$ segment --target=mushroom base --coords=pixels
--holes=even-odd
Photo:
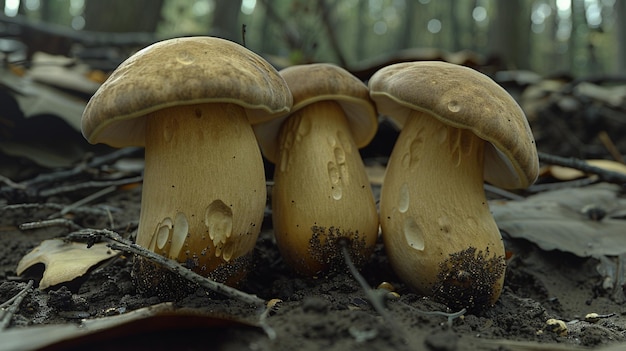
[[[201,275],[208,276],[219,267],[228,271],[234,276],[241,276],[236,272],[244,269],[235,261],[253,251],[261,226],[266,202],[266,187],[263,163],[256,140],[243,108],[232,104],[200,104],[168,108],[155,112],[146,119],[146,161],[137,244],[169,258],[176,260]],[[224,268],[229,266],[237,268],[229,270]]]
[[[392,266],[400,278],[417,291],[427,295],[431,295],[454,308],[480,309],[494,303],[500,295],[504,280],[505,265],[503,245],[499,230],[490,212],[483,188],[483,158],[485,142],[469,131],[455,128],[444,124],[426,113],[414,111],[399,136],[389,161],[382,190],[380,205],[381,221],[384,243]]]
[[[280,132],[278,160],[275,169],[272,202],[274,231],[279,249],[286,262],[298,272],[305,275],[316,275],[329,269],[338,261],[344,264],[338,239],[347,237],[350,251],[355,262],[360,263],[369,258],[378,237],[378,219],[376,206],[364,166],[354,141],[342,108],[336,102],[322,101],[304,107],[293,114],[283,124]]]
[[[169,271],[157,264],[142,257],[135,257],[133,261],[132,274],[132,281],[138,292],[146,296],[157,296],[163,301],[167,301],[172,300],[176,301],[195,293],[200,287],[196,284],[186,279],[175,273]],[[247,274],[250,266],[251,254],[237,258],[230,263],[218,267],[211,272],[205,278],[234,287],[239,286]],[[222,295],[215,294],[217,299]]]

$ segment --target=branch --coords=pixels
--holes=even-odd
[[[266,302],[255,295],[249,294],[221,283],[213,281],[198,274],[181,265],[177,262],[155,253],[124,239],[117,233],[113,231],[105,229],[96,230],[94,229],[88,229],[72,233],[67,237],[73,240],[87,241],[90,245],[103,239],[108,242],[111,249],[127,252],[140,256],[160,265],[167,270],[184,278],[202,287],[230,298],[232,298],[257,307],[265,307]]]
[[[626,183],[626,175],[624,174],[612,171],[589,165],[588,163],[581,159],[571,157],[567,158],[540,152],[538,152],[539,159],[541,162],[577,169],[586,173],[595,174],[603,181],[622,185]]]
[[[319,10],[330,41],[331,46],[338,59],[341,66],[347,68],[347,61],[343,53],[335,32],[333,24],[330,17],[331,9],[326,0],[320,0],[318,3],[318,10]]]

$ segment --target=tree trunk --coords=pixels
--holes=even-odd
[[[415,32],[417,25],[415,17],[415,13],[416,9],[417,1],[405,1],[404,16],[402,22],[402,28],[398,36],[398,40],[397,49],[401,49],[399,50],[410,48],[412,44],[413,33]],[[365,12],[362,12],[365,14],[362,16],[366,16]]]
[[[85,25],[84,30],[106,32],[147,32],[154,33],[161,18],[161,11],[163,0],[134,0],[131,6],[127,0],[109,0],[105,1],[97,0],[86,0],[84,11]]]
[[[356,62],[363,60],[366,57],[368,36],[365,34],[369,31],[369,27],[366,23],[366,19],[368,8],[368,3],[365,1],[359,1],[357,6],[357,10],[356,33],[358,34],[355,39],[356,43],[355,50]]]
[[[460,37],[460,29],[461,25],[460,21],[465,20],[460,18],[459,13],[460,12],[458,8],[460,6],[462,6],[462,4],[455,1],[449,3],[448,6],[447,21],[449,21],[449,26],[447,35],[449,39],[449,51],[454,52],[460,50],[461,46]]]
[[[615,72],[626,72],[626,1],[616,1],[614,7],[616,28],[615,26],[617,40],[616,41],[617,49],[616,58],[616,62],[614,66]]]
[[[529,69],[529,45],[530,19],[529,8],[524,0],[508,0],[494,2],[495,10],[493,17],[493,23],[490,27],[488,50],[490,54],[494,55],[502,59],[508,68],[513,69]]]
[[[585,17],[585,10],[583,1],[572,0],[571,5],[571,21],[572,27],[568,41],[569,70],[572,72],[581,72],[579,68],[586,72],[586,65],[581,65],[577,64],[577,60],[581,57],[585,57],[587,59],[586,55],[587,53],[584,47],[580,48],[585,43],[587,35],[587,30],[584,26]]]
[[[239,16],[241,8],[242,0],[229,0],[227,1],[215,1],[215,7],[213,13],[212,31],[213,35],[239,43],[242,43],[242,29],[239,20]]]

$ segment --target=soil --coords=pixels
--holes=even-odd
[[[243,302],[198,289],[174,301],[139,293],[131,275],[133,255],[121,255],[96,267],[80,278],[42,290],[34,289],[27,294],[4,331],[21,329],[39,333],[34,327],[44,325],[80,325],[85,320],[120,315],[169,301],[180,314],[169,314],[82,337],[79,333],[47,348],[61,350],[123,350],[128,349],[175,350],[320,350],[546,350],[599,349],[626,341],[626,323],[623,293],[607,290],[603,277],[598,271],[598,260],[555,251],[543,251],[531,242],[511,238],[503,233],[507,255],[507,267],[504,291],[493,308],[454,317],[442,315],[457,312],[438,302],[409,290],[391,270],[382,243],[378,244],[371,258],[360,270],[370,286],[375,287],[384,282],[390,282],[398,295],[385,298],[386,319],[369,304],[367,293],[343,265],[324,276],[308,278],[295,274],[281,259],[272,234],[271,216],[268,212],[252,258],[252,268],[240,289],[266,300],[280,299],[265,321],[277,336],[272,340],[259,324],[260,311]],[[87,196],[93,188],[45,197],[17,190],[0,203],[0,303],[8,300],[22,290],[29,279],[40,280],[43,264],[17,277],[16,267],[21,258],[45,239],[63,237],[74,230],[65,225],[26,230],[18,228],[21,224],[45,219],[59,211],[58,205],[69,205]],[[109,228],[131,239],[139,218],[141,186],[123,187],[64,216],[82,228]],[[382,151],[380,155],[369,153],[366,163],[378,162],[387,156],[395,135],[385,135],[385,128],[372,147]],[[27,162],[13,160],[22,179],[43,171]],[[567,331],[558,328],[553,319],[564,321]],[[594,320],[584,318],[590,313],[596,313],[602,317]],[[18,207],[4,207],[9,204],[26,204]]]
[[[198,290],[174,302],[174,306],[217,318],[217,324],[209,326],[202,322],[179,323],[174,319],[164,322],[150,322],[135,332],[117,333],[103,341],[96,337],[82,339],[76,348],[97,350],[120,349],[220,349],[273,350],[359,349],[432,350],[471,350],[532,349],[536,343],[573,346],[595,347],[624,341],[626,325],[623,303],[602,288],[602,278],[596,268],[598,261],[555,251],[546,253],[527,241],[510,239],[503,233],[509,257],[503,294],[493,308],[451,319],[432,311],[451,312],[446,306],[408,290],[390,268],[382,244],[378,245],[371,259],[360,271],[373,288],[384,282],[392,283],[399,297],[385,299],[391,320],[386,320],[372,308],[364,291],[347,269],[339,268],[325,276],[307,278],[296,275],[281,259],[274,243],[269,214],[254,252],[253,267],[240,289],[266,300],[278,299],[282,300],[265,321],[277,334],[273,341],[256,324],[260,312],[244,303]],[[116,315],[163,302],[159,297],[140,295],[131,278],[132,256],[122,255],[92,270],[84,277],[44,290],[35,289],[27,295],[12,319],[8,329],[29,328],[43,324],[79,324],[81,320]],[[0,273],[0,301],[6,301],[22,289],[29,278],[40,278],[42,269],[31,269],[22,277],[16,277],[15,269],[19,260],[43,240],[63,236],[70,232],[65,226],[20,231],[19,224],[47,218],[59,210],[43,207],[44,203],[69,204],[83,196],[78,192],[69,196],[40,199],[42,205],[3,209],[0,218]],[[72,218],[74,223],[86,228],[110,228],[127,235],[136,229],[140,206],[141,186],[126,190],[119,190],[89,206],[94,211],[77,211]],[[567,322],[568,333],[561,334],[546,323],[550,318]],[[595,322],[584,321],[588,312],[607,316]],[[107,207],[111,216],[104,215]]]

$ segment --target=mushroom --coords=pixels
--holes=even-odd
[[[280,71],[292,92],[294,104],[289,116],[279,118],[253,126],[263,153],[275,166],[272,196],[273,226],[278,247],[285,261],[298,272],[304,275],[315,275],[327,270],[342,257],[340,244],[348,241],[349,251],[357,265],[364,262],[369,256],[378,237],[378,219],[376,206],[364,166],[358,150],[370,142],[377,130],[377,116],[366,85],[344,69],[330,64],[310,64],[289,67]]]
[[[262,157],[251,124],[288,113],[292,103],[292,97],[284,81],[273,67],[258,55],[235,43],[213,37],[188,37],[162,41],[142,49],[120,65],[88,102],[82,118],[82,133],[90,143],[105,143],[115,147],[145,146],[145,167],[140,218],[136,242],[141,246],[182,263],[198,273],[232,285],[244,275],[246,259],[253,249],[261,227],[266,201],[266,184]]]
[[[505,188],[524,188],[533,183],[537,177],[539,165],[533,136],[523,111],[509,94],[488,77],[472,69],[443,62],[410,62],[387,66],[374,74],[369,82],[370,94],[380,113],[389,117],[402,128],[389,160],[381,192],[380,209],[382,236],[391,265],[401,279],[409,286],[421,293],[432,296],[452,307],[479,310],[495,303],[502,290],[505,271],[505,253],[500,232],[490,212],[483,187],[483,181]]]

